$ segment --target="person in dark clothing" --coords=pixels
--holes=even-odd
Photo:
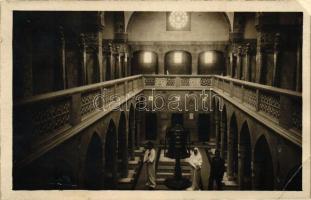
[[[211,164],[211,171],[209,179],[209,189],[214,189],[214,182],[216,182],[216,190],[222,190],[222,181],[225,169],[224,161],[220,156],[220,154],[218,150],[216,150],[215,155],[212,159]]]

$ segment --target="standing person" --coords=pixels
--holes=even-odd
[[[155,189],[156,185],[155,176],[155,161],[155,150],[152,142],[148,142],[147,144],[147,148],[144,155],[144,159],[143,162],[146,163],[147,179],[146,187],[147,186],[151,189]]]
[[[225,169],[224,161],[220,156],[220,152],[217,150],[216,149],[215,155],[212,160],[211,165],[211,170],[209,182],[209,188],[212,189],[213,189],[214,182],[216,182],[216,190],[221,190],[222,188],[222,181]]]
[[[197,147],[196,146],[193,150],[193,154],[192,152],[191,155],[189,159],[189,164],[191,165],[192,173],[192,186],[186,190],[198,190],[200,189],[201,171],[202,161],[202,157]]]

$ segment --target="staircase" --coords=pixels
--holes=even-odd
[[[128,176],[124,178],[120,178],[118,181],[118,189],[123,190],[132,190],[136,183],[138,175],[140,171],[144,152],[144,148],[143,147],[139,147],[134,150],[134,159],[131,160],[130,158],[128,161],[128,167],[129,171],[128,172]]]
[[[175,161],[176,160],[165,157],[164,156],[164,150],[161,150],[160,153],[158,164],[156,172],[156,179],[157,185],[156,189],[159,190],[168,190],[168,189],[164,184],[165,179],[174,176]],[[183,159],[181,160],[182,176],[191,180],[191,168],[186,159]]]
[[[228,180],[227,172],[225,172],[224,175],[222,183],[223,183],[223,190],[239,190],[239,188],[238,183],[234,180]]]

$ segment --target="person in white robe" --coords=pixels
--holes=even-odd
[[[144,155],[144,159],[143,162],[146,163],[147,180],[146,185],[147,187],[148,185],[149,189],[154,189],[156,186],[155,169],[155,159],[156,153],[152,143],[148,143],[147,146],[147,148]]]
[[[191,153],[191,155],[188,161],[191,167],[192,175],[192,185],[186,190],[198,190],[200,189],[201,171],[202,161],[202,157],[200,153],[198,148],[196,146]]]

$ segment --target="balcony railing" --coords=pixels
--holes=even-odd
[[[211,75],[144,75],[144,81],[145,89],[163,89],[167,90],[171,89],[176,90],[182,89],[180,90],[186,90],[207,89],[208,87],[212,87],[212,80],[213,76]]]
[[[94,116],[102,117],[106,114],[95,108],[94,100],[98,95],[104,95],[95,103],[105,108],[113,108],[117,106],[115,97],[119,98],[120,102],[126,102],[125,96],[132,97],[137,95],[145,89],[174,90],[196,90],[211,89],[221,96],[235,104],[249,113],[253,113],[259,120],[264,119],[285,131],[294,136],[295,143],[301,145],[302,115],[302,97],[301,93],[244,81],[234,79],[222,76],[212,75],[138,75],[91,85],[85,86],[39,95],[20,101],[14,102],[14,141],[19,146],[25,144],[32,144],[30,151],[23,151],[18,154],[23,157],[42,146],[53,140],[58,135],[65,135],[82,129],[75,128],[84,123]]]
[[[218,76],[217,75],[213,77],[214,86],[215,90],[221,91],[221,93],[226,94],[257,113],[266,117],[284,128],[293,130],[293,131],[301,133],[302,127],[302,94],[297,92],[273,87],[249,82],[233,79],[228,77]]]
[[[25,142],[32,145],[24,148],[30,151],[24,151],[19,152],[19,155],[28,154],[32,151],[47,143],[58,135],[70,133],[73,128],[86,121],[97,114],[102,114],[103,109],[111,110],[119,104],[125,101],[126,97],[130,98],[140,93],[143,89],[142,75],[138,75],[120,79],[69,89],[35,96],[14,103],[14,141],[17,145],[22,147]],[[101,109],[96,109],[97,104]]]

